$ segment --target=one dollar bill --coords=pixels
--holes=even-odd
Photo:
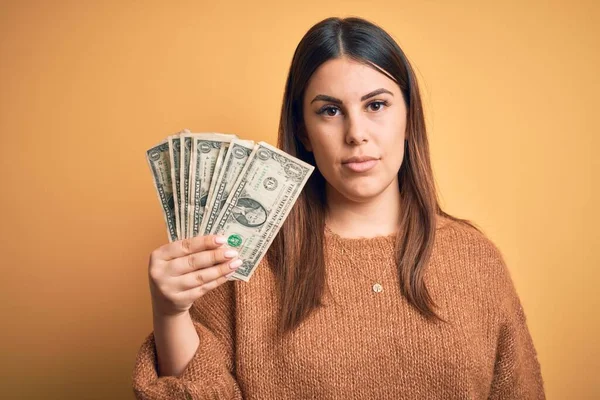
[[[311,174],[314,167],[264,142],[259,142],[254,148],[234,185],[232,190],[214,224],[213,233],[225,236],[229,246],[236,249],[244,263],[237,269],[232,278],[244,281],[248,281],[271,244]]]
[[[172,181],[169,143],[168,139],[146,151],[146,157],[152,173],[153,180],[160,203],[162,207],[163,213],[167,227],[169,241],[172,242],[178,239],[176,219],[175,216],[175,203],[173,195],[173,188]]]
[[[199,233],[206,235],[211,234],[213,226],[231,191],[246,163],[250,154],[254,147],[254,141],[250,140],[233,139],[230,145],[217,177],[214,181],[214,185],[211,191],[211,196],[207,205]]]
[[[190,162],[192,154],[192,144],[193,138],[189,132],[180,137],[180,182],[179,193],[181,200],[181,205],[179,210],[180,214],[180,222],[181,238],[183,239],[188,237],[187,233],[188,231],[188,220],[189,210],[188,210],[190,190]]]
[[[179,239],[183,238],[181,227],[180,211],[181,207],[181,197],[179,192],[180,182],[180,164],[181,145],[180,147],[181,140],[178,135],[173,135],[168,137],[169,151],[170,155],[172,190],[174,202],[174,215],[176,223],[176,231]]]
[[[188,201],[188,236],[191,237],[198,235],[200,226],[208,198],[211,181],[217,161],[223,145],[227,145],[237,136],[224,134],[202,134],[193,137],[192,148],[192,155],[190,163],[190,193]]]
[[[198,232],[200,234],[204,233],[203,232],[202,226],[206,223],[207,215],[211,201],[214,196],[214,190],[217,179],[222,169],[223,163],[227,153],[228,153],[230,143],[223,143],[217,157],[217,161],[213,170],[213,172],[206,202],[204,208],[203,214]]]

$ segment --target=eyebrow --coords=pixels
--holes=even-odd
[[[343,103],[341,100],[331,96],[319,94],[311,102],[311,104],[316,101],[324,101],[342,105]],[[388,90],[383,88],[379,88],[361,97],[360,101],[363,101],[380,94],[385,93],[389,94],[393,96],[393,93]]]

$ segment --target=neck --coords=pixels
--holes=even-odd
[[[397,232],[399,228],[401,207],[398,184],[395,180],[380,194],[367,200],[358,202],[346,198],[328,184],[326,189],[327,197],[327,208],[326,224],[332,231],[342,237],[351,238],[383,236],[389,235]]]

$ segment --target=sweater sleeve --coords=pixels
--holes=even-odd
[[[235,321],[234,282],[228,282],[206,294],[196,301],[190,310],[190,314],[199,337],[199,346],[193,357],[179,377],[169,376],[158,377],[157,358],[153,332],[146,338],[138,352],[133,373],[133,390],[136,398],[145,400],[174,399],[243,399],[234,372],[234,325]]]
[[[544,386],[537,354],[527,324],[526,316],[512,279],[501,255],[498,251],[496,260],[500,263],[501,286],[500,295],[500,327],[498,333],[494,374],[489,399],[545,399]]]

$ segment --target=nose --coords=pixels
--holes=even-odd
[[[366,128],[366,121],[363,121],[364,117],[359,114],[361,113],[355,114],[348,113],[346,120],[345,135],[345,140],[348,145],[352,145],[357,146],[368,142],[368,134]]]

